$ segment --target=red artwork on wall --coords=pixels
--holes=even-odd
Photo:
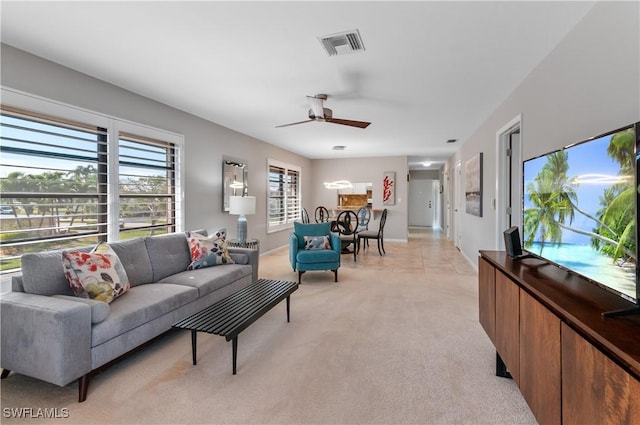
[[[395,205],[395,172],[384,172],[383,181],[383,205]]]

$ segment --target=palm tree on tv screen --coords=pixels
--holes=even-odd
[[[632,128],[616,133],[611,139],[607,149],[607,155],[620,164],[620,175],[629,177],[618,182],[605,191],[601,200],[602,207],[597,214],[601,225],[594,230],[595,233],[618,240],[615,245],[607,243],[598,238],[592,238],[592,246],[602,252],[610,256],[615,260],[622,259],[629,259],[636,260],[635,223],[635,211],[636,193],[633,178],[635,162],[635,134]]]
[[[563,229],[591,237],[591,245],[599,251],[612,257],[614,261],[619,259],[636,261],[635,246],[635,188],[631,178],[623,178],[632,175],[635,163],[635,137],[632,129],[617,133],[611,138],[607,151],[608,155],[620,165],[620,180],[604,190],[600,202],[602,207],[593,215],[580,209],[576,189],[579,185],[577,178],[568,177],[569,165],[567,151],[561,151],[550,154],[540,171],[527,186],[528,198],[533,206],[525,210],[524,221],[525,247],[530,248],[537,236],[541,246],[541,252],[546,243],[561,244]],[[576,212],[595,222],[596,228],[588,230],[571,227]]]
[[[527,184],[527,190],[530,200],[534,206],[525,210],[524,230],[525,236],[525,247],[529,247],[533,244],[535,236],[539,235],[542,250],[547,242],[554,244],[562,244],[562,229],[566,227],[566,222],[572,223],[575,216],[575,202],[577,197],[574,180],[567,177],[568,166],[568,153],[564,151],[559,151],[548,155],[547,161],[531,183]]]

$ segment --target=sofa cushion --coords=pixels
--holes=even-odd
[[[166,277],[156,284],[161,285],[167,283],[192,287],[198,289],[199,298],[216,290],[252,274],[252,267],[247,265],[239,265],[233,264],[223,267],[211,267],[195,270],[190,270]]]
[[[191,261],[187,269],[192,270],[225,264],[233,264],[234,262],[228,251],[226,240],[226,229],[221,229],[208,236],[193,232],[187,232],[186,235],[189,246]]]
[[[24,292],[33,294],[44,295],[74,295],[72,290],[61,266],[62,254],[60,250],[35,253],[29,253],[23,254],[21,258],[22,276],[22,280]],[[93,247],[87,247],[78,251],[89,252]]]
[[[149,284],[132,287],[125,296],[110,305],[110,313],[104,321],[93,326],[92,335],[92,348],[114,338],[119,337],[128,331],[149,322],[182,306],[197,299],[198,295],[197,289],[182,285],[162,284]]]
[[[145,242],[143,238],[136,238],[129,240],[121,241],[109,243],[109,244],[120,260],[127,274],[131,286],[153,282],[153,272]]]
[[[144,238],[153,272],[153,282],[156,282],[166,277],[186,270],[191,261],[188,245],[185,233],[172,233],[164,235],[148,237]]]
[[[108,303],[102,301],[98,301],[90,299],[75,297],[77,296],[58,295],[54,295],[55,298],[64,299],[70,300],[76,302],[80,302],[88,305],[91,309],[91,318],[92,324],[96,324],[104,321],[110,312],[110,308]]]
[[[43,295],[54,295],[58,294],[65,295],[74,295],[60,265],[62,258],[61,251],[49,251],[51,252],[31,253],[22,254],[21,263],[24,291],[28,293]]]
[[[117,255],[108,244],[100,244],[90,253],[83,252],[75,250],[63,251],[62,256],[62,263],[68,280],[75,295],[79,297],[92,299],[109,303],[126,292],[130,286],[126,273]]]

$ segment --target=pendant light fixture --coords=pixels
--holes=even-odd
[[[324,182],[325,189],[339,189],[350,188],[354,186],[349,180],[335,180],[331,182]],[[332,150],[337,151],[342,151],[347,147],[342,145],[337,145],[332,147]],[[336,159],[334,176],[337,175],[338,167],[338,163]]]

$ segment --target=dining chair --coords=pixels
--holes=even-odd
[[[353,250],[354,262],[356,261],[357,251],[357,239],[358,217],[354,211],[347,210],[340,212],[335,222],[335,227],[341,239],[341,253],[351,253],[347,249],[349,245],[353,245]]]
[[[318,206],[315,210],[314,216],[316,223],[327,222],[329,219],[329,212],[327,208],[323,206]]]
[[[363,230],[368,230],[368,226],[371,218],[371,210],[370,208],[365,206],[358,209],[357,213],[358,225],[358,232],[365,231]]]
[[[307,211],[306,208],[301,208],[301,217],[302,223],[307,224],[311,223],[310,222],[309,216]]]
[[[360,240],[362,239],[368,244],[368,239],[377,239],[377,244],[378,250],[380,255],[386,254],[384,247],[383,239],[384,227],[386,223],[387,213],[387,209],[385,208],[382,213],[380,218],[379,227],[377,231],[371,230],[367,230],[357,233],[357,249],[359,252],[360,246]]]

